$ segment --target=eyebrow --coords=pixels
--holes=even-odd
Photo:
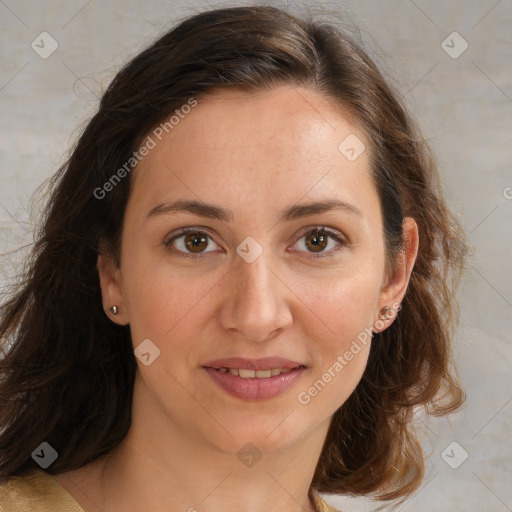
[[[181,199],[176,201],[158,204],[148,212],[147,217],[153,217],[160,215],[171,213],[190,213],[199,217],[206,217],[228,223],[233,222],[234,216],[232,211],[213,204],[209,204],[191,199]],[[282,211],[279,222],[292,220],[333,210],[341,210],[358,216],[362,216],[361,211],[353,205],[337,199],[327,199],[327,200],[289,206]]]
[[[164,214],[175,213],[189,213],[197,216],[217,219],[226,223],[231,223],[234,219],[234,215],[232,211],[213,204],[209,204],[194,200],[177,200],[175,201],[158,204],[147,213],[147,218],[153,217]],[[362,216],[361,212],[356,206],[338,199],[327,199],[327,200],[305,203],[307,204],[291,205],[283,210],[279,222],[294,220],[300,218],[333,210],[341,210],[357,216]]]

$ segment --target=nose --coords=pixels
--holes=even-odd
[[[292,315],[289,305],[289,298],[292,293],[285,283],[283,277],[272,267],[276,267],[267,255],[268,251],[264,251],[251,264],[240,258],[235,262],[233,267],[226,277],[225,287],[226,291],[220,314],[220,321],[221,327],[232,335],[234,334],[240,338],[256,342],[262,342],[272,339],[292,323]]]

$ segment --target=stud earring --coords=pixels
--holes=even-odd
[[[391,309],[389,306],[384,306],[380,311],[380,318],[384,320],[387,319],[388,319],[388,314]]]
[[[117,315],[118,313],[118,307],[115,305],[109,308],[109,310],[114,314],[112,315]]]

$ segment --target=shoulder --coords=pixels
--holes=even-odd
[[[332,507],[323,500],[320,496],[317,491],[313,491],[312,496],[314,501],[316,512],[342,512],[337,509]]]
[[[0,512],[84,512],[80,506],[62,486],[50,475],[39,469],[35,469],[22,476],[12,476],[8,480],[0,481]]]

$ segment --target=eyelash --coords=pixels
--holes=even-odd
[[[338,242],[338,247],[326,253],[318,253],[316,256],[315,253],[311,253],[313,258],[320,258],[331,257],[343,248],[347,243],[343,236],[323,226],[318,226],[303,234],[298,240],[300,240],[308,235],[313,233],[320,234],[324,234]],[[165,247],[169,247],[176,240],[189,233],[196,233],[211,238],[207,233],[196,228],[182,228],[171,238],[166,240],[163,244]],[[204,258],[204,253],[199,253],[195,254],[191,253],[184,253],[183,251],[175,249],[175,253],[180,257],[192,259]]]

